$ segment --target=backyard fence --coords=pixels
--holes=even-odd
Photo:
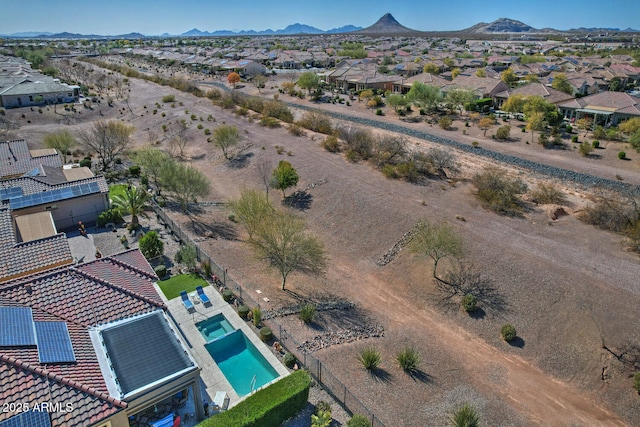
[[[318,359],[311,354],[306,353],[300,350],[301,344],[282,327],[275,317],[262,322],[268,326],[284,348],[295,356],[298,362],[306,368],[314,380],[338,402],[349,414],[360,414],[366,417],[371,421],[372,427],[385,427],[381,420],[371,411]],[[211,266],[212,274],[218,277],[218,283],[233,291],[238,300],[249,306],[261,307],[260,302],[255,300],[249,293],[243,291],[242,286],[229,277],[227,270],[216,263],[177,223],[172,220],[156,202],[152,201],[151,206],[158,218],[181,243],[194,245],[199,262],[208,262]]]

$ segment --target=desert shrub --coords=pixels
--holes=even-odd
[[[390,164],[385,164],[381,169],[382,174],[387,178],[391,179],[395,179],[399,177],[397,175],[395,166]]]
[[[405,180],[409,182],[417,182],[420,177],[420,174],[415,162],[411,160],[398,163],[395,167],[395,173],[397,178]]]
[[[317,413],[311,415],[311,427],[329,427],[332,422],[331,412],[324,411],[319,411],[315,412]]]
[[[214,101],[219,100],[221,96],[221,92],[217,89],[211,89],[206,92],[205,96],[212,101]]]
[[[566,128],[566,132],[570,134],[572,133],[573,127],[571,125],[567,125]]]
[[[571,138],[571,142],[576,143],[578,142],[578,135],[572,135]]]
[[[202,124],[198,124],[197,127],[200,131],[201,130],[203,129],[203,125]]]
[[[609,231],[622,232],[636,224],[640,219],[640,209],[638,201],[636,198],[628,196],[624,198],[616,194],[603,194],[594,198],[593,202],[586,205],[577,217],[587,223]]]
[[[281,126],[281,124],[279,120],[273,117],[264,117],[259,121],[260,125],[270,128],[276,128]]]
[[[341,151],[341,146],[339,141],[337,137],[332,135],[326,137],[324,141],[322,143],[322,147],[326,150],[333,153],[336,153]]]
[[[591,154],[594,150],[594,148],[591,143],[587,142],[589,141],[585,141],[579,145],[578,152],[583,156],[587,156]]]
[[[209,128],[205,128],[203,132],[204,132],[204,134],[208,136],[209,134],[210,136],[211,132]]]
[[[129,167],[129,172],[132,177],[138,177],[140,176],[141,168],[139,165],[133,165]]]
[[[154,267],[154,271],[156,275],[160,278],[162,278],[166,276],[168,271],[166,266],[163,264],[157,265],[159,266]]]
[[[254,326],[258,327],[260,325],[262,317],[262,313],[260,307],[254,307],[252,311],[252,318],[254,325]]]
[[[455,427],[478,427],[480,424],[479,417],[475,409],[472,405],[466,403],[454,410],[450,417],[451,424]]]
[[[626,158],[626,152],[622,151],[621,150],[618,154],[618,158],[621,160],[625,160]]]
[[[640,395],[640,372],[638,372],[634,374],[633,379],[633,387]]]
[[[206,260],[201,262],[201,268],[203,273],[206,278],[208,278],[212,277],[212,266],[210,261]]]
[[[477,196],[489,209],[502,214],[514,215],[522,211],[521,202],[518,196],[526,191],[527,187],[525,183],[518,178],[510,178],[504,171],[497,168],[489,167],[473,176],[472,181],[477,190]]]
[[[343,126],[338,129],[338,137],[345,143],[347,152],[351,152],[349,160],[351,161],[368,160],[372,154],[372,147],[375,139],[369,130],[355,127]]]
[[[361,349],[357,357],[357,358],[366,370],[373,371],[378,367],[381,362],[381,355],[379,351],[373,347],[368,347]]]
[[[451,128],[453,122],[451,118],[447,116],[443,116],[438,122],[438,124],[441,129],[448,130]]]
[[[240,305],[237,310],[238,311],[238,315],[243,319],[246,319],[250,310],[251,309],[247,306],[243,304],[244,305]]]
[[[195,245],[191,244],[188,244],[181,247],[174,257],[175,261],[182,264],[187,267],[187,269],[191,271],[195,268],[197,260],[197,251]]]
[[[534,203],[539,204],[559,204],[564,202],[565,198],[564,193],[560,190],[556,184],[549,182],[538,182],[537,187],[530,192],[531,199]]]
[[[276,118],[282,121],[289,123],[293,123],[293,115],[291,111],[287,105],[279,101],[273,101],[265,102],[262,111],[263,116]]]
[[[347,421],[347,427],[371,427],[371,423],[364,415],[358,414],[354,414],[352,418]]]
[[[193,121],[197,120],[197,116],[195,114],[191,114],[190,119]]]
[[[418,365],[420,361],[420,357],[419,353],[415,348],[407,346],[397,354],[396,359],[399,365],[405,372],[410,373],[415,373],[418,369]]]
[[[473,295],[469,293],[466,293],[462,299],[461,303],[462,307],[467,313],[471,313],[475,311],[477,308],[477,302],[478,302],[477,298]]]
[[[167,95],[162,97],[162,102],[165,103],[171,103],[175,102],[175,96],[173,95]]]
[[[509,342],[516,338],[517,334],[516,330],[514,326],[510,324],[505,324],[501,329],[501,335],[502,339],[508,342]]]
[[[157,231],[148,231],[139,241],[139,248],[143,255],[148,259],[152,259],[162,255],[164,248],[164,244],[158,235]]]
[[[230,302],[233,300],[234,296],[233,292],[229,289],[225,289],[222,293],[222,296],[225,302]]]
[[[286,353],[283,358],[283,361],[286,367],[287,366],[288,368],[292,368],[296,362],[296,359],[294,355],[290,353]]]
[[[260,337],[263,342],[267,342],[271,340],[273,338],[273,334],[270,328],[265,326],[260,329]]]
[[[600,145],[600,141],[598,140],[594,140],[592,143],[592,145],[594,149],[598,149]]]
[[[508,124],[503,126],[499,127],[496,132],[496,138],[499,140],[507,140],[510,138],[510,134],[511,128]]]
[[[85,158],[81,160],[80,161],[79,163],[80,167],[86,167],[91,168],[92,164],[92,162],[90,158]]]
[[[97,227],[104,227],[108,223],[117,224],[122,221],[122,215],[119,209],[115,208],[110,209],[102,212],[98,215],[96,222]]]
[[[308,303],[310,304],[304,304],[301,308],[301,310],[299,314],[300,319],[306,324],[308,324],[312,322],[315,316],[316,312],[316,307],[312,304]]]
[[[288,126],[288,129],[289,133],[295,136],[300,137],[305,135],[305,133],[304,129],[300,126],[296,124],[293,123]]]
[[[330,118],[324,114],[316,111],[307,111],[297,123],[301,126],[315,132],[321,133],[329,135],[333,132],[333,127]]]

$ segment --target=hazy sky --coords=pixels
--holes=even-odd
[[[37,31],[57,33],[65,31],[86,34],[113,35],[139,32],[145,35],[179,34],[194,28],[204,31],[227,30],[250,30],[281,29],[292,23],[302,23],[326,30],[350,24],[363,27],[371,25],[389,11],[403,26],[418,30],[427,31],[464,29],[480,22],[491,22],[502,17],[518,20],[536,28],[552,27],[559,30],[582,27],[640,28],[640,0],[535,0],[514,1],[496,0],[452,0],[440,1],[418,0],[299,0],[295,1],[281,0],[17,0],[0,0],[0,34],[29,31]]]

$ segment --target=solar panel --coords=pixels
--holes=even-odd
[[[76,361],[66,322],[34,322],[36,333],[39,358],[39,363],[67,363]]]
[[[25,346],[29,346],[36,345],[36,340],[31,307],[0,307],[0,347]]]
[[[91,183],[80,184],[69,187],[66,187],[44,192],[36,193],[20,197],[22,194],[20,189],[20,194],[10,198],[10,203],[11,209],[15,210],[47,203],[59,201],[100,192],[100,185],[96,182],[89,182]],[[0,197],[3,197],[1,192]]]
[[[14,198],[23,196],[22,188],[20,187],[10,187],[12,188],[8,188],[0,189],[0,199],[3,200],[8,200]]]
[[[51,423],[48,411],[26,411],[12,417],[4,421],[0,422],[0,427],[51,427]]]

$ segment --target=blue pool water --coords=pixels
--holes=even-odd
[[[278,373],[244,334],[241,330],[237,330],[221,338],[208,343],[205,347],[236,392],[241,397],[249,394],[252,390],[252,380],[255,374],[256,380],[253,389],[255,390],[278,377]]]
[[[206,343],[207,342],[211,341],[221,336],[233,331],[235,329],[228,321],[223,314],[219,314],[205,320],[195,324],[197,328],[205,339]]]

